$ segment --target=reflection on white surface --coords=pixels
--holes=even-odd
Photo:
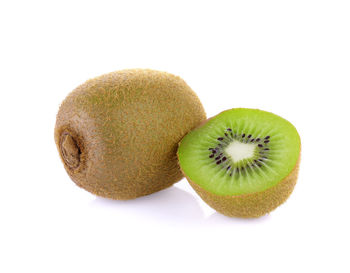
[[[211,224],[219,223],[226,224],[256,224],[265,222],[270,220],[271,218],[270,214],[267,214],[261,217],[257,218],[243,218],[227,217],[217,212],[215,212],[207,218],[206,221]]]
[[[191,223],[195,224],[204,221],[204,214],[196,199],[195,199],[193,195],[185,191],[174,186],[150,195],[130,200],[114,200],[97,197],[92,203],[93,206],[100,207],[107,207],[119,214],[123,215],[127,214],[129,217],[146,218],[150,221],[154,220],[159,221],[182,224],[185,223]]]
[[[248,219],[227,217],[214,211],[210,208],[201,200],[194,193],[192,194],[175,186],[174,186],[153,194],[131,200],[114,200],[97,197],[90,204],[97,209],[107,210],[113,215],[130,220],[130,218],[142,223],[146,222],[149,224],[161,223],[165,224],[187,226],[185,225],[206,227],[221,226],[248,225],[262,223],[267,221],[271,218],[269,214],[259,218],[254,218]],[[208,217],[206,210],[211,213]]]

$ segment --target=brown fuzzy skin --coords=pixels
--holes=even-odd
[[[63,102],[57,115],[55,130],[55,141],[66,171],[74,182],[79,186],[96,195],[114,199],[131,199],[156,192],[172,185],[183,177],[178,165],[176,155],[177,145],[184,135],[206,119],[206,115],[202,105],[196,95],[186,83],[180,78],[171,74],[147,69],[131,69],[109,73],[88,81],[75,89]]]
[[[192,187],[208,205],[220,213],[230,217],[253,218],[263,216],[276,208],[286,201],[292,192],[296,184],[299,169],[300,157],[298,161],[290,174],[276,185],[264,191],[255,193],[232,196],[226,196],[216,195],[207,191],[192,181],[186,176],[187,179]]]

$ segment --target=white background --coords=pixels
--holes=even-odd
[[[0,272],[305,272],[349,272],[350,192],[350,121],[349,99],[350,83],[350,1],[280,1],[33,1],[0,1],[0,117],[1,121],[0,192]],[[267,216],[249,220],[228,218],[217,213],[200,200],[184,179],[171,188],[149,196],[129,201],[114,201],[96,197],[78,187],[69,179],[58,156],[53,137],[55,118],[59,105],[69,92],[89,78],[124,68],[151,68],[180,75],[197,93],[210,117],[224,110],[236,107],[257,108],[273,112],[291,121],[297,127],[302,139],[302,160],[299,180],[294,192],[287,202]]]

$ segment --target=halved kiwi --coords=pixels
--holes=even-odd
[[[199,127],[187,134],[179,144],[178,155],[180,167],[192,186],[205,202],[219,212],[227,216],[246,217],[259,217],[273,210],[285,201],[292,192],[296,183],[300,158],[301,143],[297,130],[290,122],[274,114],[256,109],[249,109],[239,108],[225,111],[207,121]]]

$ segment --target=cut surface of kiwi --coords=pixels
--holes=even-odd
[[[286,120],[271,113],[255,109],[238,108],[225,111],[207,121],[202,125],[185,136],[179,145],[178,156],[181,169],[192,185],[200,194],[204,200],[209,202],[218,211],[230,216],[255,217],[260,216],[273,209],[285,201],[293,189],[297,177],[301,144],[299,135],[294,126]],[[287,182],[288,189],[281,188],[280,194],[277,189]],[[268,195],[273,190],[273,196]]]

